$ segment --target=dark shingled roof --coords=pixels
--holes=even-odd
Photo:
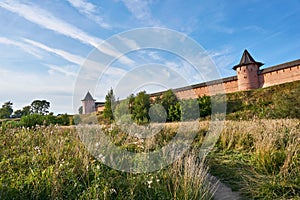
[[[93,99],[93,98],[89,92],[90,91],[88,91],[85,97],[82,101],[95,101],[95,99]]]
[[[234,66],[233,68],[235,71],[237,67],[238,69],[238,67],[247,65],[252,64],[257,64],[258,66],[259,67],[263,65],[264,64],[260,62],[256,62],[247,50],[245,49],[239,64]]]

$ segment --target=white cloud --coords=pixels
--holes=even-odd
[[[97,9],[96,5],[93,4],[87,1],[83,0],[67,0],[69,3],[81,13],[83,14],[90,19],[94,21],[98,24],[103,28],[108,29],[112,28],[111,27],[109,24],[104,22],[103,18],[96,14],[97,13]]]
[[[76,77],[77,75],[77,71],[76,73],[74,68],[77,68],[77,66],[65,66],[65,67],[48,64],[44,64],[49,67],[49,71],[48,69],[49,74],[53,74],[57,72],[61,73],[66,76],[71,76]]]
[[[63,21],[58,18],[57,18],[47,11],[36,6],[31,4],[23,4],[19,3],[16,1],[6,1],[4,2],[0,2],[0,6],[25,18],[26,19],[43,27],[56,32],[72,38],[79,40],[84,43],[94,46],[96,46],[102,42],[102,40],[98,38],[91,36],[79,29],[74,26]]]
[[[85,58],[81,57],[82,56],[75,55],[65,51],[58,49],[52,48],[43,44],[32,40],[26,39],[24,39],[25,41],[34,46],[44,50],[55,54],[58,55],[68,61],[76,64],[80,65],[84,62]]]
[[[145,25],[154,26],[161,26],[160,22],[152,17],[151,11],[149,7],[149,1],[145,0],[122,0],[122,1],[126,7],[132,14],[134,17],[144,23],[148,23]]]
[[[49,12],[34,5],[30,4],[23,4],[16,1],[11,1],[7,0],[4,2],[0,2],[0,7],[4,8],[19,15],[32,22],[42,27],[64,35],[95,47],[100,51],[105,54],[117,58],[123,55],[109,44],[99,46],[103,41],[102,39],[88,35],[88,34],[74,26],[54,16]],[[135,63],[135,62],[124,56],[119,60],[125,64]]]
[[[34,99],[45,99],[50,102],[50,111],[57,113],[73,113],[72,104],[72,97],[73,87],[75,79],[71,76],[66,76],[61,73],[40,74],[29,72],[20,72],[13,70],[7,69],[3,66],[0,66],[0,77],[1,75],[0,84],[1,85],[0,92],[1,94],[0,99],[0,103],[3,103],[7,101],[12,101],[14,110],[19,109],[25,106],[30,104]]]
[[[32,47],[32,46],[16,41],[3,37],[0,37],[0,43],[7,45],[12,45],[18,47],[24,51],[36,57],[37,58],[41,59],[43,58],[39,51],[35,48]]]

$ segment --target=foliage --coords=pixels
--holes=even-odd
[[[300,81],[296,81],[294,82],[286,83],[274,86],[259,89],[226,94],[227,102],[227,114],[226,118],[233,120],[247,120],[255,118],[263,119],[270,118],[274,119],[287,118],[295,118],[300,119],[300,102],[299,98],[300,94]]]
[[[113,89],[110,89],[110,90],[106,96],[105,99],[105,107],[103,112],[104,118],[109,119],[107,120],[112,120],[114,119],[113,112],[115,104],[115,97],[113,91]]]
[[[149,118],[150,100],[150,96],[144,91],[141,92],[140,91],[134,99],[132,115],[133,120],[134,120],[139,124],[147,123],[149,121],[150,117]]]
[[[45,100],[34,100],[31,104],[31,112],[34,113],[43,115],[49,113],[48,109],[50,108],[50,102],[49,102]]]
[[[167,117],[167,113],[164,108],[161,104],[155,104],[151,105],[151,106],[149,110],[149,115],[151,122],[163,123],[166,122]]]
[[[169,110],[168,114],[169,112],[169,120],[172,122],[180,121],[181,119],[181,106],[179,102],[178,102],[174,105],[172,105],[170,106],[168,112]]]
[[[124,100],[123,100],[117,104],[115,109],[114,112],[115,121],[120,122],[129,122],[131,121],[130,106],[129,102],[129,98]]]
[[[67,114],[65,114],[58,116],[54,116],[53,113],[52,113],[48,115],[44,115],[33,113],[34,114],[26,115],[22,116],[19,120],[19,121],[12,120],[8,121],[2,123],[2,127],[29,127],[29,128],[37,126],[46,125],[44,126],[54,125],[56,124],[66,126],[71,125],[75,122],[73,122],[73,117]]]
[[[83,107],[81,105],[78,109],[78,113],[81,114],[83,114]]]
[[[181,120],[184,121],[195,120],[199,118],[200,116],[199,106],[196,99],[189,99],[185,100],[182,100],[181,103]]]
[[[235,121],[227,121],[224,129],[214,150],[210,155],[208,160],[211,167],[210,173],[218,177],[224,182],[231,185],[235,190],[239,190],[250,199],[292,199],[300,196],[300,190],[299,186],[300,180],[300,134],[299,136],[300,125],[299,120],[273,120]]]
[[[22,110],[18,110],[14,111],[13,118],[22,118],[20,117],[25,116],[31,114],[31,106],[24,106]]]
[[[165,109],[167,113],[167,121],[169,122],[173,121],[171,120],[175,118],[177,117],[171,115],[169,111],[170,111],[170,107],[171,107],[175,108],[178,101],[178,100],[175,94],[172,90],[169,90],[165,91],[162,95],[161,99],[159,99],[160,102]]]
[[[34,113],[34,114],[29,115],[21,117],[20,121],[20,125],[22,126],[29,127],[33,127],[37,125],[43,125],[44,121],[44,118],[46,118],[42,115]]]
[[[13,103],[9,101],[7,102],[5,102],[2,106],[2,108],[0,108],[0,119],[9,118],[13,112],[13,111],[12,107]]]
[[[200,97],[197,100],[199,106],[200,114],[201,117],[205,117],[209,115],[211,115],[211,103],[212,103],[211,101],[211,97],[209,96],[204,95]]]
[[[0,134],[0,171],[1,175],[0,182],[0,199],[117,199],[115,200],[132,199],[211,199],[212,187],[206,183],[206,174],[207,170],[202,163],[197,163],[195,154],[191,152],[171,165],[161,170],[150,173],[135,174],[122,172],[112,169],[101,163],[88,153],[82,143],[75,129],[69,129],[50,126],[31,129],[20,128],[8,129]]]

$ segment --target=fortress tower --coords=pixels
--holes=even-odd
[[[93,99],[93,98],[89,92],[88,91],[85,97],[82,101],[82,103],[83,113],[81,114],[88,114],[96,111],[95,106],[95,99]]]
[[[238,90],[240,91],[244,90],[255,89],[259,88],[260,85],[258,76],[259,68],[259,67],[263,65],[264,64],[260,62],[256,62],[246,49],[243,54],[239,64],[233,67],[233,69],[237,71],[238,85]]]

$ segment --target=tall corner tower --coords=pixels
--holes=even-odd
[[[88,114],[96,111],[95,106],[95,99],[93,99],[93,98],[89,92],[88,91],[85,97],[82,101],[83,114]]]
[[[246,49],[244,51],[242,57],[239,64],[234,66],[233,69],[236,70],[238,79],[238,87],[240,91],[246,90],[255,89],[259,88],[259,79],[258,77],[259,67],[263,65],[264,64],[260,62],[256,62]]]

